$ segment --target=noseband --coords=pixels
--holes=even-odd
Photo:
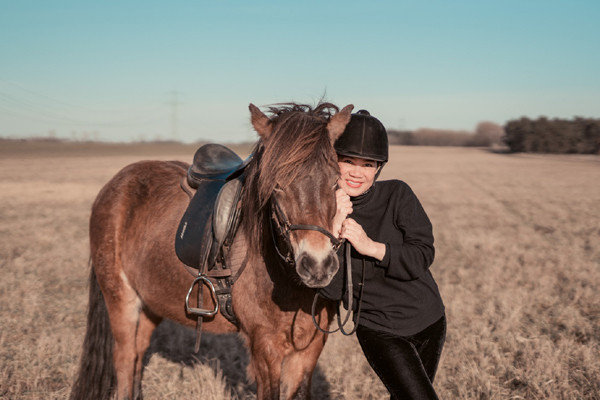
[[[318,225],[296,224],[290,224],[276,197],[272,195],[271,202],[271,231],[275,249],[281,258],[289,265],[295,265],[295,261],[292,255],[291,234],[292,231],[301,230],[307,230],[316,231],[321,233],[329,238],[332,244],[332,248],[335,253],[344,241],[338,239],[326,229]],[[287,249],[285,255],[280,251],[275,235],[275,231],[284,239]]]

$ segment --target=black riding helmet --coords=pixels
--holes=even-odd
[[[386,130],[382,123],[376,118],[370,115],[368,111],[364,110],[360,110],[356,113],[352,114],[350,120],[341,136],[337,140],[334,145],[335,151],[340,155],[362,158],[376,161],[382,165],[388,161],[388,138]]]

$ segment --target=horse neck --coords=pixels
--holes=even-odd
[[[253,159],[246,169],[246,174],[243,194],[242,197],[242,219],[239,231],[244,235],[244,239],[248,244],[248,251],[251,256],[257,256],[261,251],[263,241],[262,237],[265,230],[266,217],[268,214],[264,205],[262,207],[258,195],[258,182],[260,171],[262,153],[264,149],[260,141],[259,141],[255,148]]]
[[[288,273],[286,273],[281,261],[276,255],[270,240],[264,240],[265,248],[261,249],[251,249],[255,244],[247,238],[243,230],[238,230],[231,247],[228,260],[228,263],[231,268],[234,275],[240,274],[246,283],[244,286],[251,289],[244,290],[250,296],[260,296],[264,298],[269,298],[275,293],[279,293],[283,290],[288,292],[294,289],[289,287],[290,277]]]
[[[231,250],[230,262],[233,269],[237,270],[237,266],[246,263],[245,270],[249,270],[256,279],[257,290],[264,290],[273,291],[274,285],[282,287],[287,287],[290,291],[299,286],[294,275],[294,270],[284,262],[277,252],[273,239],[272,227],[270,223],[270,214],[266,210],[260,213],[260,218],[252,220],[254,224],[260,225],[261,236],[259,241],[248,236],[245,229],[238,229]],[[243,220],[247,218],[244,214]],[[251,222],[246,220],[246,224]]]

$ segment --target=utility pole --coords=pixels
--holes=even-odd
[[[174,141],[178,141],[178,132],[177,127],[178,129],[177,123],[178,123],[177,119],[179,102],[178,99],[178,91],[176,90],[169,93],[173,96],[171,100],[168,104],[172,106],[171,121],[171,139]]]

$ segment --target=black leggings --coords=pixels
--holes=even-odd
[[[398,336],[364,327],[359,325],[356,332],[358,340],[369,363],[391,394],[391,399],[438,399],[433,386],[433,382],[445,340],[446,328],[446,320],[444,316],[436,322],[415,335],[409,336]]]

